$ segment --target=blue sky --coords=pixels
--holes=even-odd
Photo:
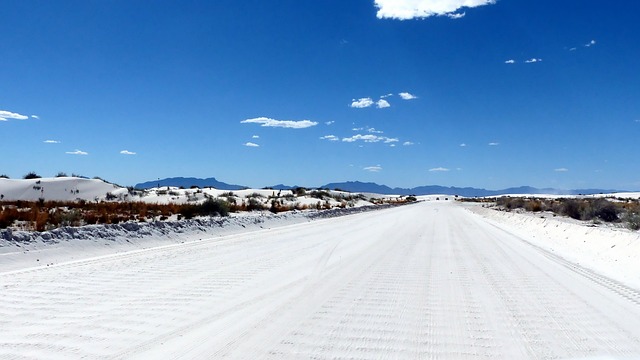
[[[48,177],[60,171],[100,177],[123,185],[172,176],[212,177],[231,183],[259,187],[277,184],[316,186],[335,181],[360,180],[401,187],[425,185],[468,186],[496,189],[524,185],[542,187],[640,189],[640,24],[637,20],[640,1],[470,0],[471,7],[460,7],[461,0],[421,1],[400,0],[316,1],[281,0],[159,1],[0,1],[4,16],[0,26],[3,51],[0,60],[0,173],[17,179],[31,170]]]

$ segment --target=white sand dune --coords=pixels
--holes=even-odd
[[[123,359],[309,359],[415,359],[419,358],[462,359],[494,358],[505,359],[534,359],[640,355],[640,292],[527,242],[496,221],[490,222],[453,202],[426,201],[419,204],[214,238],[93,258],[51,266],[0,273],[0,358],[78,359],[82,358]]]

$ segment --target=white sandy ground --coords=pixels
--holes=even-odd
[[[448,201],[426,201],[418,204],[330,219],[314,221],[59,264],[0,273],[0,358],[21,359],[256,359],[483,359],[630,358],[640,356],[640,291],[575,264],[513,232],[515,226],[498,218],[488,220],[465,207]]]

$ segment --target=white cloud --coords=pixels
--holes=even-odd
[[[512,59],[510,59],[504,62],[507,64],[514,64],[516,61]]]
[[[414,95],[410,93],[406,92],[402,92],[398,94],[403,100],[408,100],[417,99],[417,96]]]
[[[556,172],[566,172],[570,171],[566,168],[557,168],[553,170]]]
[[[435,167],[437,168],[432,168],[427,171],[434,172],[446,172],[450,171],[450,169],[442,167]]]
[[[389,102],[383,99],[381,99],[376,102],[376,107],[379,108],[387,108],[391,106]]]
[[[324,140],[333,141],[337,141],[340,139],[337,136],[333,135],[328,135],[320,137],[320,139]]]
[[[392,147],[396,147],[396,144],[391,144],[388,146]]]
[[[591,40],[591,41],[583,46],[588,47],[590,47],[596,44],[596,41],[595,40]]]
[[[249,147],[259,147],[259,145],[255,143],[251,142],[247,142],[243,144],[244,146]]]
[[[367,128],[366,131],[370,133],[374,133],[381,134],[384,132],[379,130],[378,130],[374,128]]]
[[[260,124],[264,127],[275,127],[290,128],[299,129],[311,127],[317,125],[318,123],[313,121],[307,120],[294,121],[290,120],[277,120],[265,117],[259,117],[241,121],[241,123],[253,123]]]
[[[573,47],[568,50],[570,51],[575,51],[578,49],[575,47]]]
[[[258,139],[261,137],[258,135],[254,135],[253,134],[252,139]]]
[[[25,120],[29,118],[30,117],[17,113],[15,113],[3,110],[0,110],[0,121],[8,121],[8,119],[10,119]]]
[[[45,142],[43,143],[52,144],[58,144],[62,142],[55,140],[46,140],[42,142]]]
[[[396,138],[392,138],[370,134],[362,135],[363,134],[358,134],[351,137],[345,138],[342,139],[343,142],[348,142],[363,141],[369,143],[375,143],[379,142],[390,143],[396,142],[400,141]]]
[[[425,0],[375,0],[375,5],[378,9],[376,16],[381,19],[388,18],[392,19],[405,20],[417,18],[425,18],[433,16],[446,16],[456,19],[465,15],[457,11],[462,8],[471,8],[495,3],[495,0]]]
[[[328,122],[324,122],[326,123],[324,124],[328,126],[333,124],[334,123],[336,122],[334,121],[326,121]]]
[[[414,143],[410,141],[405,141],[403,144],[403,146],[410,146],[414,145]]]
[[[361,98],[357,100],[353,99],[351,104],[350,107],[355,108],[366,108],[372,106],[374,103],[372,99],[368,97],[364,98]]]
[[[66,154],[77,155],[88,155],[88,152],[83,151],[76,149],[77,150],[73,151],[66,152]]]
[[[467,147],[467,144],[466,143],[462,143],[458,146],[463,147]]]
[[[525,61],[525,63],[533,63],[542,62],[542,59],[538,58],[532,58],[530,59]]]
[[[31,115],[31,118],[38,119],[39,119],[41,118],[37,115]]]
[[[497,142],[491,142],[487,144],[490,146],[497,146],[500,144]]]
[[[452,19],[458,19],[462,18],[467,14],[464,12],[460,13],[455,13],[447,14],[447,18],[448,17]]]
[[[375,165],[377,166],[372,166],[364,167],[363,170],[371,172],[380,172],[382,169],[383,168],[379,165]]]
[[[132,152],[127,150],[123,150],[119,152],[121,153],[119,154],[128,155],[134,155],[138,154],[136,152]]]
[[[381,99],[393,96],[393,95],[392,93],[388,93],[388,94],[380,96]]]
[[[640,119],[636,119],[635,122],[640,123]]]

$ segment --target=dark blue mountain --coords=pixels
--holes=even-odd
[[[172,178],[167,178],[154,181],[149,181],[141,183],[135,185],[135,188],[140,189],[168,186],[189,188],[195,186],[202,188],[207,187],[211,187],[222,190],[237,190],[246,189],[246,186],[237,185],[221,182],[214,178],[208,178],[204,179],[191,177],[187,178],[183,177],[176,177]]]
[[[353,192],[362,192],[384,194],[409,195],[420,195],[443,194],[457,195],[467,197],[473,197],[494,196],[506,194],[546,194],[569,195],[587,195],[604,193],[621,192],[618,190],[588,189],[568,190],[563,190],[548,188],[541,189],[528,186],[516,187],[498,190],[491,190],[468,187],[449,187],[433,185],[429,186],[422,186],[411,188],[391,188],[387,186],[369,182],[348,181],[348,182],[331,183],[321,186],[322,188],[337,189]]]

